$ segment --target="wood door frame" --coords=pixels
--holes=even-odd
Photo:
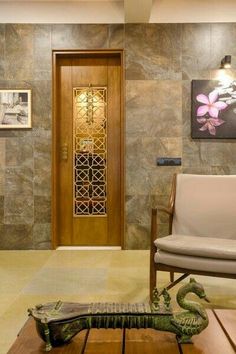
[[[90,50],[68,50],[53,50],[52,53],[52,177],[51,181],[52,185],[52,201],[51,208],[52,212],[51,219],[52,226],[51,231],[51,246],[54,250],[58,246],[57,231],[58,212],[57,207],[57,192],[58,188],[57,171],[58,162],[57,159],[58,139],[57,126],[57,98],[58,94],[57,89],[57,63],[60,58],[69,58],[85,56],[92,56],[96,57],[97,55],[102,56],[119,56],[121,64],[121,98],[120,107],[121,115],[120,120],[121,124],[120,147],[120,156],[121,170],[120,172],[121,182],[120,186],[121,190],[121,213],[120,224],[121,246],[122,250],[124,247],[124,225],[125,220],[124,211],[125,196],[124,173],[125,169],[124,160],[125,153],[124,138],[125,137],[124,112],[124,49],[112,49]]]

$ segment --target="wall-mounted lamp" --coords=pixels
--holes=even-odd
[[[231,68],[231,55],[226,55],[221,61],[221,68],[224,69]]]

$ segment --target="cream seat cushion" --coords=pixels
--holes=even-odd
[[[228,260],[208,258],[191,256],[180,255],[159,250],[155,254],[155,258],[154,256],[155,263],[158,263],[181,268],[198,271],[205,271],[219,273],[236,274],[235,260]]]
[[[236,240],[220,238],[205,237],[201,237],[182,235],[169,235],[169,236],[154,240],[157,249],[171,253],[192,256],[208,258],[234,260],[235,263],[236,257]],[[236,268],[236,262],[235,265]]]

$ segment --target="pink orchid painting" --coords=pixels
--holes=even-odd
[[[220,81],[214,80],[192,80],[192,123],[191,134],[192,138],[208,138],[236,138],[236,80],[223,85]]]

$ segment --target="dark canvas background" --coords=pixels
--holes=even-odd
[[[192,127],[191,132],[192,138],[211,138],[215,139],[220,138],[236,138],[236,113],[233,112],[234,109],[236,109],[236,103],[230,105],[225,109],[219,112],[219,117],[225,121],[222,125],[216,128],[216,135],[211,135],[208,130],[204,131],[198,130],[204,125],[199,123],[198,124],[196,112],[198,107],[204,104],[196,101],[196,96],[199,94],[204,94],[208,96],[210,92],[214,90],[217,85],[218,87],[219,81],[215,80],[192,80],[192,108],[191,119]],[[207,114],[203,117],[209,117],[209,114]]]

